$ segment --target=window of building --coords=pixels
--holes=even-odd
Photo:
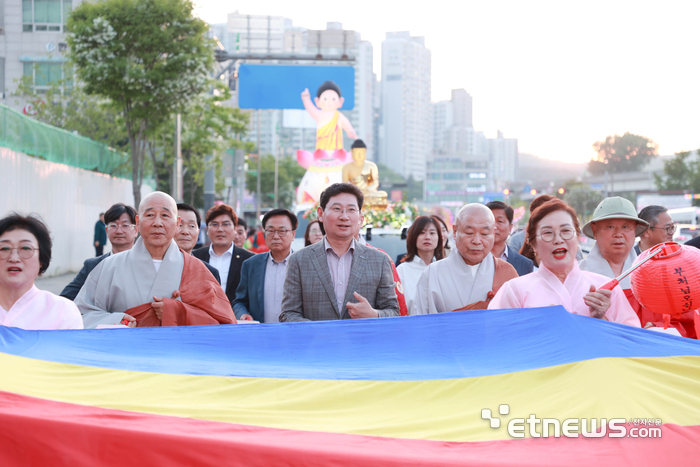
[[[67,63],[61,62],[23,62],[23,75],[30,78],[30,82],[36,91],[40,92],[48,90],[55,82],[63,82],[62,90],[66,90],[73,87],[73,74],[72,69]]]
[[[72,0],[22,0],[22,10],[23,32],[41,32],[45,31],[56,32],[66,32],[66,26],[67,18],[72,9]]]

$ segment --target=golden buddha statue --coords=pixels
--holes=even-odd
[[[378,169],[375,163],[366,160],[366,146],[363,141],[358,139],[353,144],[351,150],[353,161],[343,166],[342,173],[342,179],[344,183],[351,183],[360,188],[364,195],[364,205],[370,208],[376,208],[383,209],[387,207],[387,192],[377,190],[379,184]]]

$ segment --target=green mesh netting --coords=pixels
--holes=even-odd
[[[106,145],[53,126],[40,122],[19,113],[4,105],[0,105],[0,145],[25,154],[50,161],[110,175],[117,177],[131,179],[130,159],[128,155],[112,149]]]

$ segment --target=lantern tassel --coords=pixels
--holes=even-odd
[[[671,318],[670,314],[663,314],[664,329],[668,329],[670,325]]]

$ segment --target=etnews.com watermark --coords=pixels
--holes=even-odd
[[[507,433],[514,438],[524,438],[528,433],[530,437],[576,437],[581,436],[589,438],[600,438],[604,437],[617,438],[661,438],[661,419],[651,418],[639,418],[627,420],[622,418],[604,419],[565,419],[561,421],[557,419],[547,418],[538,418],[532,413],[527,419],[514,418],[507,421]],[[501,418],[492,414],[491,409],[482,409],[481,418],[488,421],[491,428],[496,429],[501,428]],[[507,416],[510,412],[510,407],[506,404],[501,404],[498,409],[498,414]]]

